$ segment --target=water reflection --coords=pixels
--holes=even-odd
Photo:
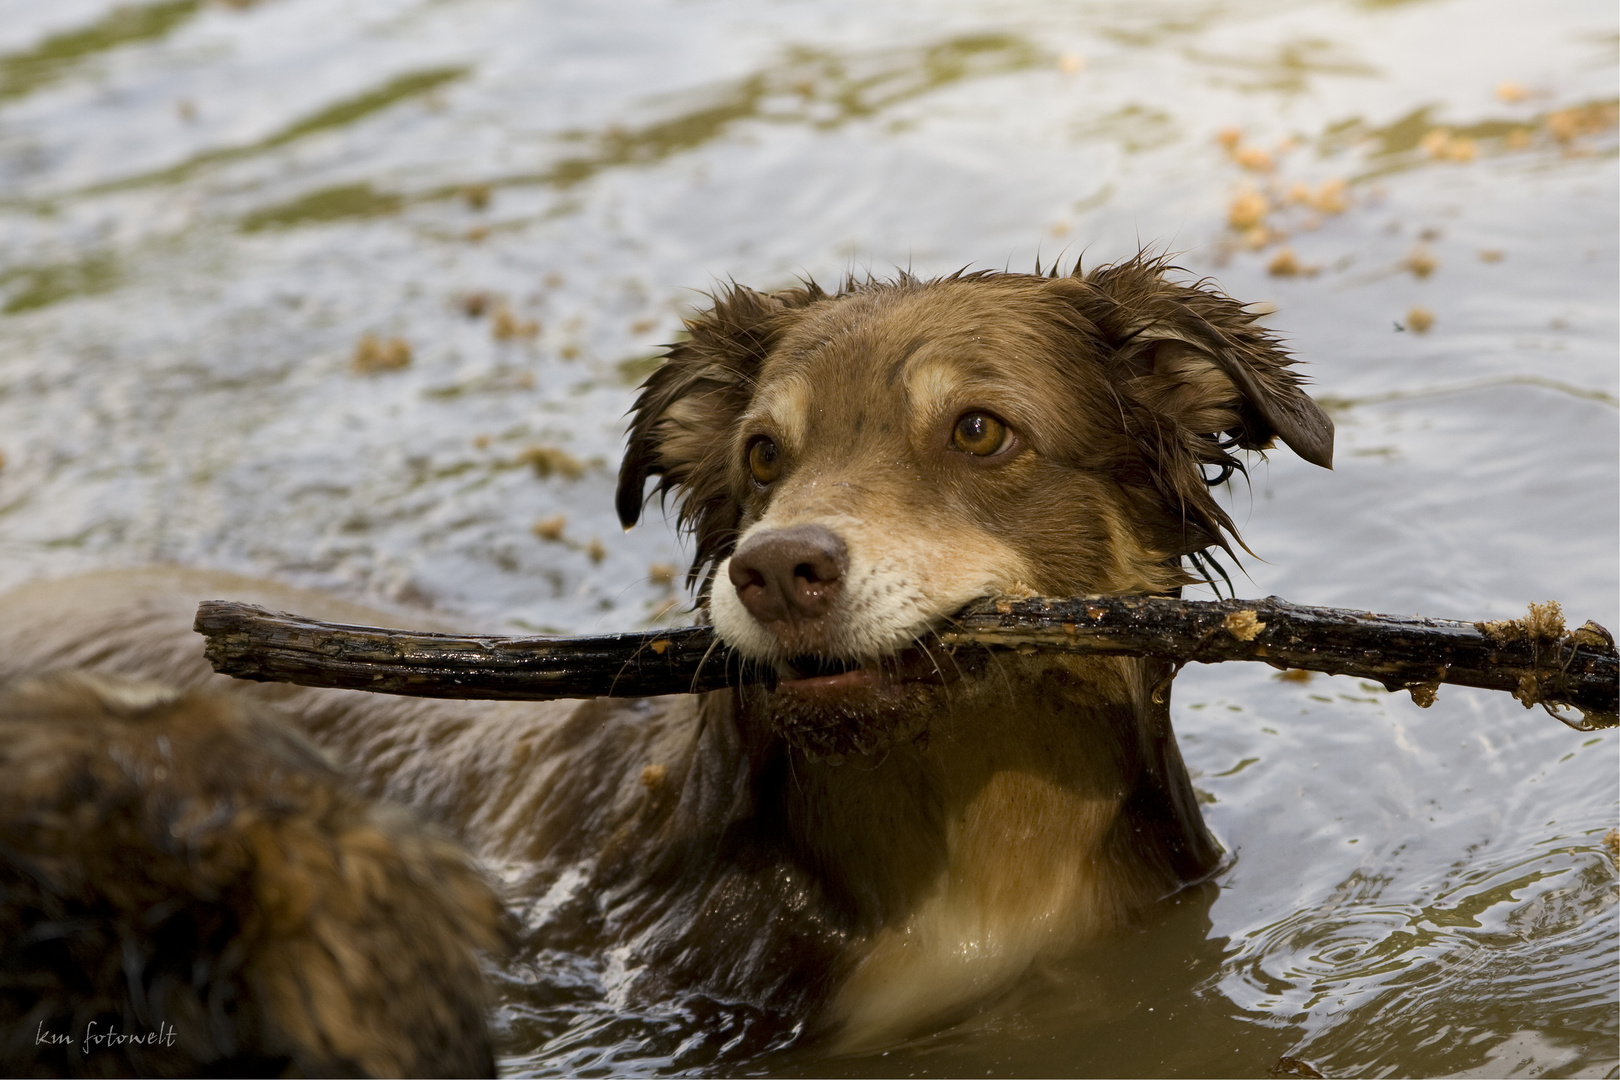
[[[200,0],[172,0],[162,3],[114,7],[98,20],[77,28],[49,35],[31,48],[0,55],[0,102],[29,94],[71,76],[87,60],[107,51],[164,37],[196,14],[202,5]]]
[[[1212,990],[1232,949],[1228,939],[1213,932],[1209,911],[1218,891],[1213,885],[1178,896],[1141,929],[1036,974],[968,1022],[886,1053],[831,1061],[800,1057],[761,1064],[775,1074],[853,1076],[955,1075],[1142,1076],[1266,1075],[1298,1038],[1298,1030],[1259,1011],[1247,1012]]]

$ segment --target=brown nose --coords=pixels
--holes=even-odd
[[[828,611],[838,595],[847,563],[846,544],[831,530],[818,525],[802,525],[756,533],[732,556],[728,575],[743,605],[761,623],[794,622],[818,618]]]

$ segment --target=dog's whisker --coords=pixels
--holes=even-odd
[[[688,691],[690,693],[696,692],[702,670],[709,659],[718,649],[725,648],[721,639],[715,636],[699,661],[694,672]],[[722,655],[722,670],[728,670],[733,653],[728,647]]]
[[[939,661],[920,635],[915,635],[912,639],[916,647],[921,651],[928,661],[937,677],[948,682],[944,671]],[[964,673],[953,652],[947,649],[942,649],[955,667],[957,676],[961,677]]]

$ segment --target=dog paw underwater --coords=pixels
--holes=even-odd
[[[660,1003],[704,1001],[733,1016],[774,1017],[780,1031],[831,1054],[885,1047],[968,1014],[1039,965],[1111,940],[1222,870],[1224,853],[1204,824],[1169,722],[1170,665],[1152,659],[1009,654],[965,664],[928,647],[929,635],[968,601],[999,595],[1172,594],[1195,579],[1184,565],[1239,541],[1210,484],[1278,441],[1322,467],[1331,465],[1333,425],[1303,391],[1292,360],[1239,302],[1150,258],[1068,275],[989,273],[846,283],[835,295],[810,284],[772,294],[734,286],[717,295],[641,388],[616,495],[621,521],[636,524],[652,485],[694,537],[697,605],[736,658],[774,672],[770,684],[636,701],[454,703],[282,687],[276,707],[348,764],[360,789],[412,805],[508,872],[509,901],[526,930],[509,983],[563,955],[594,957],[618,974],[609,997],[628,1015]],[[201,681],[188,605],[209,595],[252,600],[240,587],[167,570],[112,589],[44,585],[0,615],[0,667],[27,654],[92,657],[128,676],[154,666]],[[440,933],[488,949],[493,922],[441,906]],[[282,591],[272,605],[322,618],[319,596]],[[421,959],[433,933],[411,932],[399,950]],[[261,920],[257,900],[243,900],[239,918]],[[211,693],[263,694],[218,683]]]

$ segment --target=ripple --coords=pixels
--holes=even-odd
[[[1620,987],[1614,923],[1620,895],[1613,864],[1597,847],[1595,835],[1581,843],[1554,842],[1519,858],[1460,865],[1455,879],[1424,905],[1378,902],[1390,879],[1358,871],[1337,886],[1329,898],[1248,933],[1226,963],[1220,989],[1243,1007],[1305,1025],[1308,1035],[1294,1051],[1324,1070],[1369,1076],[1388,1071],[1412,1075],[1455,1070],[1460,1049],[1482,1058],[1499,1042],[1530,1026],[1556,1041],[1582,1043],[1581,1035],[1620,1033],[1613,1006]],[[1588,1041],[1575,1056],[1586,1064],[1602,1064],[1606,1057]]]

